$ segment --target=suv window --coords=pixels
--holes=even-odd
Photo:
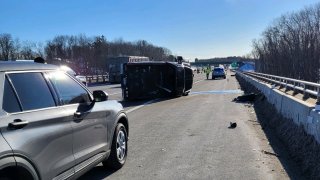
[[[3,110],[4,110],[9,113],[20,112],[21,110],[19,103],[15,94],[7,78],[6,78],[4,86],[3,103]]]
[[[22,105],[22,109],[25,111],[26,110],[30,110],[43,108],[52,107],[56,105],[51,92],[46,81],[45,80],[42,74],[43,73],[34,72],[36,73],[16,73],[10,74],[8,75],[11,80],[14,87],[17,93],[19,99]]]
[[[59,71],[55,71],[57,72],[51,72],[47,74],[47,76],[50,80],[56,89],[58,91],[60,100],[64,105],[68,104],[72,104],[81,103],[91,102],[90,97],[87,91],[80,85],[74,80],[63,72]]]

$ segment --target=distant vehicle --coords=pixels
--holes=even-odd
[[[76,78],[77,79],[81,82],[86,86],[87,86],[87,81],[86,76],[81,75],[77,75],[75,76]]]
[[[176,63],[172,62],[161,62],[148,62],[126,63],[123,66],[123,72],[124,72],[121,85],[122,85],[123,97],[125,100],[129,99],[138,99],[153,98],[167,96],[178,96],[187,95],[191,90],[193,82],[193,72],[191,67]]]
[[[139,62],[145,61],[149,61],[149,59],[148,57],[134,56],[124,56],[122,57],[111,57],[107,59],[107,68],[109,72],[109,82],[112,83],[120,83],[121,81],[122,68],[124,63]]]
[[[69,67],[67,66],[63,66],[65,65],[61,66],[60,65],[60,69],[75,77],[77,80],[81,82],[85,85],[87,85],[87,83],[86,76],[81,75],[77,75],[77,73]]]
[[[127,155],[127,144],[129,129],[128,120],[121,104],[116,101],[109,101],[106,92],[98,90],[91,92],[71,75],[62,70],[57,66],[45,64],[17,62],[0,62],[0,145],[0,179],[21,179],[28,180],[51,179],[75,179],[101,162],[104,167],[119,169],[125,164]]]
[[[227,79],[226,78],[226,73],[223,67],[215,67],[212,71],[212,79],[221,78]]]

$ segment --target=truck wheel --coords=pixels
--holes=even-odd
[[[128,138],[127,137],[127,133],[125,127],[122,123],[118,123],[115,129],[115,131],[113,137],[112,145],[111,149],[111,153],[107,160],[106,160],[103,162],[102,162],[104,166],[109,168],[116,169],[116,170],[121,168],[125,163],[127,155],[128,148],[127,143]]]

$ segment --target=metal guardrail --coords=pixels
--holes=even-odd
[[[252,77],[268,82],[275,85],[279,85],[280,87],[284,87],[286,91],[291,89],[295,92],[293,93],[297,93],[298,91],[303,93],[304,98],[305,98],[311,95],[312,96],[316,97],[318,102],[320,102],[320,84],[311,82],[305,81],[289,78],[278,76],[260,73],[252,72],[242,72],[245,74]]]
[[[109,79],[108,75],[93,75],[89,76],[86,76],[86,79],[87,83],[105,83],[109,81]]]

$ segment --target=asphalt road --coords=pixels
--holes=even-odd
[[[194,82],[194,86],[189,96],[171,99],[161,99],[149,102],[145,101],[134,102],[130,104],[125,104],[125,108],[128,113],[130,124],[130,132],[129,151],[126,164],[122,169],[115,171],[104,169],[101,164],[91,170],[80,178],[81,179],[156,179],[289,179],[278,158],[261,153],[261,149],[266,149],[272,152],[272,147],[262,140],[265,136],[258,133],[254,126],[250,126],[247,122],[252,119],[252,113],[242,104],[232,102],[232,99],[243,93],[239,90],[235,77],[228,75],[227,79],[213,80],[204,80],[205,76],[204,74],[195,75]],[[98,89],[106,90],[109,94],[111,99],[115,99],[121,101],[121,90],[119,85],[106,85],[108,86],[90,87],[91,90]],[[235,129],[228,129],[229,121],[238,123]]]

